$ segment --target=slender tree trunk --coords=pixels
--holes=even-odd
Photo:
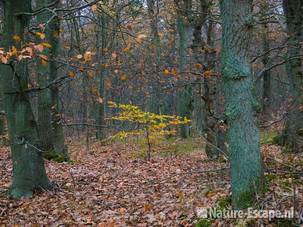
[[[206,22],[206,18],[208,14],[208,0],[200,0],[200,14],[195,18],[193,23],[194,27],[193,36],[192,48],[193,54],[195,61],[195,63],[202,67],[198,69],[203,71],[205,65],[204,58],[204,54],[202,49],[205,43],[202,37],[202,29]],[[200,77],[197,80],[197,84],[194,88],[195,93],[194,94],[194,103],[193,120],[195,124],[197,131],[204,136],[206,128],[206,118],[207,112],[206,114],[205,96],[204,85],[203,87],[204,82],[204,78]]]
[[[159,77],[160,70],[161,56],[161,42],[158,30],[158,15],[159,11],[158,6],[158,0],[147,0],[148,12],[149,19],[150,23],[152,42],[152,51],[149,58],[153,59],[155,75]],[[152,88],[151,90],[151,94],[148,102],[148,111],[156,113],[163,112],[164,109],[165,111],[165,106],[166,104],[164,99],[163,101],[163,98],[160,93],[159,86],[160,86],[157,79],[154,79],[151,83]],[[161,108],[162,106],[162,110],[161,112]]]
[[[60,159],[67,161],[69,159],[67,151],[67,146],[65,145],[64,136],[60,113],[60,105],[59,101],[58,88],[54,86],[43,90],[39,93],[38,100],[38,119],[39,133],[42,139],[42,148],[48,151],[57,157],[61,157]],[[49,43],[51,47],[44,49],[43,54],[48,57],[49,60],[46,65],[38,63],[37,69],[38,77],[38,82],[40,87],[45,87],[52,83],[57,77],[57,69],[56,58],[58,54],[60,29],[60,23],[58,17],[53,17],[53,13],[47,11],[38,15],[37,18],[38,23],[45,25],[45,30],[46,38],[45,42]],[[37,0],[37,7],[42,8],[54,2],[51,0]],[[55,7],[59,6],[58,2]]]
[[[0,91],[0,112],[1,110],[0,117],[0,135],[5,135],[5,112],[3,106],[3,94],[1,92],[3,91]]]
[[[289,37],[288,44],[288,49],[287,56],[289,60],[286,65],[289,78],[291,84],[291,88],[293,99],[292,104],[289,110],[286,121],[286,126],[283,133],[283,142],[286,150],[294,152],[303,152],[303,84],[302,57],[300,57],[301,51],[301,47],[303,39],[303,13],[302,15],[303,7],[303,2],[295,0],[284,0],[283,3],[284,12],[286,17],[287,28]]]
[[[104,56],[105,54],[105,49],[108,48],[108,44],[109,38],[108,40],[109,20],[106,14],[99,16],[99,23],[102,25],[99,32],[97,36],[97,43],[96,47],[98,55],[97,57],[99,61],[101,61],[102,64],[106,64],[106,60]],[[105,119],[105,114],[106,112],[105,107],[106,91],[105,82],[105,78],[107,75],[107,70],[106,68],[102,66],[100,74],[98,78],[98,82],[99,86],[98,89],[99,96],[103,99],[103,102],[96,102],[97,111],[96,122],[98,125],[102,125],[102,126],[106,124]],[[102,127],[98,127],[97,130],[96,134],[96,138],[101,140],[105,138],[106,136],[105,129]]]
[[[50,89],[45,89],[40,91],[38,95],[38,125],[40,137],[43,138],[42,144],[42,148],[47,151],[48,151],[53,149],[52,140],[51,110],[52,106],[51,91]],[[50,67],[53,62],[49,62],[46,64],[41,64],[41,59],[37,59],[37,65],[38,83],[40,87],[45,87],[51,82]],[[49,19],[52,15],[49,11],[39,14],[37,17],[37,24],[45,24]],[[37,0],[37,8],[44,8],[47,4],[46,0]],[[50,50],[46,47],[42,53],[49,58],[50,54]],[[48,25],[47,24],[45,30],[48,40],[51,31]],[[38,37],[36,42],[42,42]],[[49,43],[49,40],[46,41]]]
[[[270,70],[266,70],[264,73],[263,78],[263,85],[262,104],[262,109],[264,114],[269,114],[270,107],[271,103],[271,74]],[[262,59],[263,66],[266,68],[269,66],[269,52],[270,48],[269,37],[269,30],[267,20],[263,26],[262,34],[263,44],[263,50],[265,54],[264,55]],[[269,8],[268,2],[266,1],[265,1],[261,3],[262,11],[264,11],[264,13],[268,12]]]
[[[4,73],[1,77],[1,83],[4,96],[4,105],[7,116],[9,135],[11,146],[13,165],[13,171],[12,184],[10,190],[10,196],[14,198],[31,197],[35,189],[50,189],[51,185],[47,177],[42,156],[37,148],[40,143],[36,124],[28,95],[22,91],[28,88],[28,79],[27,62],[22,61],[17,63],[12,63],[12,65],[2,65],[0,70]],[[3,47],[7,50],[13,45],[21,49],[21,43],[24,41],[23,36],[24,30],[28,25],[29,17],[22,15],[16,15],[19,13],[30,12],[31,0],[18,0],[14,1],[5,1],[5,18]],[[17,35],[23,40],[17,43],[12,40],[13,35]]]
[[[223,37],[222,56],[222,71],[224,79],[225,105],[228,124],[228,147],[230,156],[231,168],[232,201],[234,208],[238,209],[250,207],[255,201],[256,195],[262,191],[263,183],[263,179],[262,162],[260,153],[259,132],[256,123],[254,113],[255,113],[254,106],[256,101],[252,92],[253,86],[251,68],[249,62],[249,47],[252,31],[252,23],[248,20],[251,14],[252,4],[252,0],[245,0],[241,1],[233,0],[222,0],[220,3],[222,19]]]
[[[221,148],[218,140],[220,137],[221,132],[219,126],[218,127],[219,122],[215,115],[216,113],[215,104],[217,96],[218,83],[218,79],[215,75],[211,77],[206,77],[204,80],[204,93],[205,105],[206,119],[205,117],[206,124],[205,133],[207,142],[205,150],[208,157],[213,159],[218,158],[220,153],[217,147]],[[214,49],[213,38],[212,40],[213,32],[213,25],[211,21],[208,23],[207,39],[205,51],[205,70],[210,71],[216,71],[215,67],[216,53]]]
[[[191,0],[184,0],[179,6],[177,18],[177,28],[179,36],[179,71],[183,77],[187,62],[188,48],[189,41],[191,40],[192,29],[190,24],[190,20],[189,18],[191,10],[192,4]],[[186,117],[186,118],[190,119],[192,114],[193,109],[192,90],[192,85],[188,84],[188,80],[182,78],[178,83],[177,100],[177,114],[182,117]],[[183,125],[181,128],[181,137],[186,138],[190,136],[190,127],[187,125]]]

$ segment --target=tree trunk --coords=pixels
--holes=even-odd
[[[52,108],[51,91],[50,89],[45,89],[40,91],[38,95],[38,127],[40,136],[43,140],[41,146],[45,151],[49,151],[53,149],[52,139],[51,108]],[[48,61],[47,65],[41,64],[42,59],[38,58],[37,61],[37,69],[38,83],[40,87],[45,87],[51,82],[51,78],[50,65],[54,63]],[[40,13],[37,17],[37,23],[45,25],[49,19],[53,15],[48,11],[44,13]],[[37,0],[37,8],[39,9],[45,7],[47,4],[46,0]],[[50,43],[49,42],[50,29],[48,25],[45,30],[47,38],[46,42]],[[46,47],[42,53],[49,58],[50,56],[50,50]],[[38,37],[36,42],[42,42]]]
[[[161,92],[159,88],[160,86],[159,81],[156,79],[160,76],[161,50],[161,42],[158,30],[158,16],[159,12],[158,5],[158,0],[147,0],[148,12],[149,19],[150,23],[152,42],[150,57],[150,59],[156,59],[152,62],[153,67],[154,65],[153,71],[155,71],[155,76],[157,76],[157,78],[153,79],[154,80],[150,82],[151,84],[151,94],[148,101],[148,111],[156,113],[164,112],[166,103],[164,102],[163,98],[160,93]],[[162,106],[162,110],[161,112],[161,108]]]
[[[251,40],[252,28],[253,24],[249,20],[251,14],[252,4],[252,0],[245,0],[241,1],[231,0],[222,0],[220,3],[222,19],[223,37],[222,56],[222,70],[224,82],[225,106],[228,124],[228,147],[230,156],[231,168],[232,202],[235,209],[240,209],[250,207],[255,201],[256,195],[262,191],[263,183],[263,179],[262,162],[260,153],[259,132],[256,123],[254,113],[255,113],[254,106],[256,101],[252,93],[253,86],[251,69],[248,58],[249,48],[249,40]]]
[[[47,177],[41,152],[39,152],[38,145],[40,143],[36,124],[28,95],[24,90],[28,88],[28,79],[27,62],[23,61],[16,64],[6,65],[1,66],[3,74],[1,81],[2,88],[4,95],[4,105],[7,117],[13,164],[13,171],[12,184],[10,190],[10,196],[14,198],[31,197],[35,189],[50,189],[51,185]],[[5,18],[3,47],[7,50],[13,45],[20,48],[23,41],[24,28],[28,26],[28,17],[23,15],[16,15],[22,12],[30,12],[30,5],[31,1],[18,0],[14,1],[5,1]],[[13,35],[17,35],[22,38],[22,41],[17,43],[12,40]]]
[[[269,114],[271,102],[271,74],[270,70],[266,70],[263,75],[263,84],[262,105],[262,110],[264,115]],[[269,30],[267,21],[265,21],[265,23],[262,28],[263,28],[262,32],[263,52],[265,53],[262,59],[263,67],[265,68],[269,67],[269,60],[270,54],[269,50],[270,50]],[[266,1],[262,2],[261,1],[262,12],[267,13],[270,7],[269,8],[269,3]]]
[[[43,137],[42,145],[43,149],[49,151],[50,155],[65,161],[69,160],[67,148],[65,144],[63,128],[60,113],[60,105],[59,100],[58,89],[55,85],[43,90],[39,93],[38,100],[38,119],[39,133],[42,139]],[[49,60],[46,65],[42,64],[38,62],[37,70],[38,76],[38,82],[40,87],[45,87],[52,83],[58,76],[57,69],[56,58],[58,54],[60,29],[60,23],[58,17],[52,18],[53,14],[47,11],[38,15],[37,17],[38,23],[45,25],[46,42],[50,44],[52,48],[45,48],[43,54],[48,57]],[[42,8],[51,3],[53,3],[53,0],[37,0],[37,8]],[[58,7],[60,3],[58,3],[53,7]]]
[[[179,35],[179,72],[181,76],[185,75],[184,70],[186,69],[188,50],[188,44],[191,39],[192,29],[189,22],[190,22],[189,15],[191,11],[191,0],[185,0],[178,6],[179,8],[177,18],[177,28]],[[182,117],[186,117],[186,118],[190,119],[192,114],[193,109],[192,90],[192,85],[186,79],[182,78],[178,83],[177,100],[177,114]],[[181,137],[186,138],[190,136],[190,127],[187,125],[183,125],[181,128]]]
[[[291,85],[291,89],[293,98],[292,104],[289,110],[286,121],[286,126],[283,133],[283,143],[286,149],[286,150],[294,152],[303,152],[303,82],[302,61],[300,56],[301,52],[302,39],[303,29],[303,17],[302,13],[303,9],[303,2],[295,0],[284,0],[283,3],[284,12],[286,17],[287,28],[289,37],[288,42],[288,49],[287,56],[289,60],[286,65]]]
[[[109,42],[108,36],[109,20],[107,15],[103,14],[104,15],[99,15],[99,22],[102,26],[101,25],[100,31],[97,36],[97,43],[96,47],[98,55],[97,57],[99,61],[101,61],[102,64],[106,64],[105,54],[104,50],[109,47],[108,46],[108,40]],[[99,125],[103,126],[106,124],[105,119],[105,115],[106,111],[105,106],[106,91],[105,82],[105,78],[107,75],[107,71],[106,67],[101,66],[101,71],[99,76],[98,79],[99,88],[98,89],[99,96],[103,99],[103,103],[97,102],[96,101],[97,109],[96,123]],[[98,127],[97,130],[96,134],[96,138],[101,140],[105,138],[106,137],[105,128],[101,127]]]

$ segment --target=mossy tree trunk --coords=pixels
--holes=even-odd
[[[47,177],[45,169],[42,155],[37,148],[40,144],[37,126],[31,106],[28,95],[24,90],[28,89],[28,77],[27,62],[22,61],[20,62],[12,62],[11,65],[2,65],[0,70],[4,73],[1,77],[1,83],[4,96],[4,106],[6,113],[10,138],[13,166],[13,171],[12,184],[10,190],[10,196],[14,198],[31,197],[35,189],[49,189],[51,185]],[[20,48],[24,39],[24,29],[28,26],[29,18],[19,13],[30,12],[31,0],[17,0],[15,1],[5,1],[4,37],[3,42],[3,47],[7,50],[13,46]],[[23,40],[20,42],[13,42],[12,36],[17,35]]]
[[[303,2],[295,0],[284,0],[283,3],[284,12],[286,17],[286,21],[289,38],[288,41],[288,49],[287,56],[288,60],[286,65],[289,78],[291,84],[291,88],[293,99],[292,104],[289,110],[286,121],[286,126],[284,130],[283,137],[283,142],[286,150],[294,152],[303,152],[303,79],[302,64],[301,47],[303,39],[303,13],[302,15],[303,7]]]
[[[252,92],[253,86],[251,68],[249,62],[249,49],[253,26],[250,20],[252,5],[252,0],[245,0],[241,1],[231,0],[221,0],[220,4],[222,19],[223,37],[222,56],[222,69],[224,84],[225,106],[228,124],[227,140],[230,158],[231,166],[232,203],[235,209],[239,209],[246,208],[254,204],[255,200],[257,194],[261,193],[263,186],[263,180],[262,161],[260,152],[259,133],[254,116],[255,112],[254,107],[256,101]]]
[[[65,145],[63,129],[60,113],[60,107],[58,89],[55,85],[40,91],[38,98],[38,119],[39,133],[42,139],[42,148],[50,153],[50,156],[61,157],[60,159],[67,161],[69,159],[67,151],[67,146]],[[46,35],[44,42],[49,43],[51,47],[43,50],[44,54],[49,60],[46,65],[39,63],[40,59],[38,59],[37,69],[38,77],[38,82],[40,87],[45,87],[54,82],[58,75],[57,70],[56,57],[57,59],[59,45],[60,25],[58,17],[53,17],[53,14],[49,11],[41,12],[37,17],[37,22],[45,26],[44,31],[43,31]],[[37,7],[42,8],[54,2],[51,0],[37,0]],[[59,2],[53,7],[59,7]]]

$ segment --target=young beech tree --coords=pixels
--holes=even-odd
[[[250,18],[252,7],[252,0],[244,0],[240,1],[234,0],[221,0],[220,5],[222,20],[223,35],[222,36],[223,43],[222,50],[222,70],[224,83],[225,107],[228,123],[228,147],[230,156],[231,168],[232,200],[234,208],[238,209],[245,208],[252,205],[257,194],[261,192],[263,184],[263,175],[259,139],[259,131],[255,122],[254,109],[255,98],[252,93],[252,74],[248,58],[249,48],[253,28]]]
[[[303,152],[303,81],[302,62],[301,47],[303,39],[303,16],[302,12],[303,8],[303,0],[284,0],[283,5],[284,11],[286,18],[287,29],[289,37],[288,42],[288,50],[287,55],[288,61],[286,65],[290,81],[293,99],[286,121],[286,126],[284,132],[283,138],[283,142],[287,150],[295,152]]]
[[[28,87],[28,77],[27,62],[23,60],[15,62],[11,61],[9,64],[1,65],[1,83],[3,94],[5,112],[7,117],[13,164],[13,173],[12,184],[9,193],[12,198],[30,197],[35,189],[49,189],[51,186],[46,174],[42,155],[37,147],[40,143],[36,124],[27,91]],[[22,0],[8,1],[4,2],[5,13],[4,24],[4,34],[2,46],[8,52],[13,46],[20,49],[24,39],[24,32],[28,25],[29,19],[26,13],[30,12],[31,0]]]

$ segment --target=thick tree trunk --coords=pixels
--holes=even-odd
[[[291,85],[291,89],[293,98],[293,101],[288,113],[286,121],[286,126],[283,133],[283,142],[286,150],[294,152],[302,152],[303,150],[303,83],[302,60],[300,56],[301,52],[301,47],[303,39],[303,13],[302,15],[303,7],[303,2],[295,0],[284,0],[283,2],[284,12],[286,17],[287,29],[289,34],[288,47],[288,51],[287,56],[289,60],[286,65]]]
[[[232,202],[235,209],[246,208],[254,204],[256,195],[262,191],[263,183],[263,179],[262,162],[260,153],[259,132],[256,123],[254,113],[255,98],[252,93],[253,85],[252,80],[252,76],[248,58],[250,40],[252,32],[252,24],[248,19],[251,14],[252,4],[252,0],[245,0],[241,1],[231,0],[222,0],[220,3],[221,9],[223,33],[222,62],[222,71],[224,79],[225,105],[228,124],[228,147],[230,156],[231,168]]]
[[[51,185],[47,177],[42,156],[38,148],[40,143],[36,124],[28,95],[23,90],[27,89],[28,83],[27,62],[19,62],[18,64],[6,65],[1,66],[3,74],[1,78],[1,83],[4,95],[4,105],[7,117],[13,164],[13,171],[12,184],[10,190],[10,196],[14,198],[31,197],[35,189],[49,189]],[[31,1],[17,0],[15,1],[5,1],[5,18],[3,47],[7,50],[12,46],[21,47],[21,43],[13,43],[12,36],[17,35],[23,39],[24,28],[28,25],[28,17],[16,14],[30,11],[30,5]]]

